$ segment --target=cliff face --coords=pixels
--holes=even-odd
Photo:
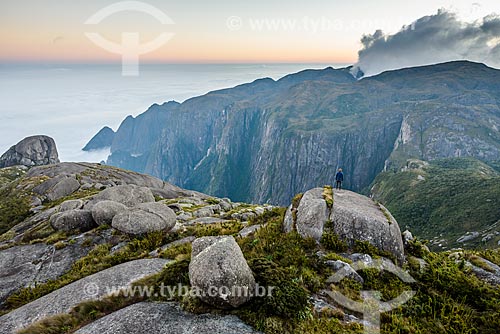
[[[304,71],[279,80],[263,79],[233,88],[209,93],[180,104],[173,102],[154,106],[136,118],[128,116],[117,131],[112,144],[109,164],[150,174],[184,187],[238,200],[287,204],[294,194],[332,182],[336,168],[341,167],[346,171],[345,187],[358,191],[368,186],[383,169],[400,167],[409,157],[431,160],[444,157],[469,156],[488,161],[500,160],[500,109],[500,72],[479,64],[464,62],[451,63],[384,73],[378,76],[357,81],[345,70]]]

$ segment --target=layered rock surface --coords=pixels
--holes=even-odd
[[[237,317],[230,315],[225,316],[210,314],[195,315],[182,311],[179,306],[173,303],[138,303],[113,313],[90,324],[82,328],[75,333],[80,334],[120,334],[139,333],[162,334],[210,334],[214,333],[223,334],[247,334],[258,333],[249,326],[245,324]]]
[[[157,259],[143,259],[124,263],[89,276],[70,284],[0,317],[0,333],[5,334],[10,334],[36,321],[52,315],[69,312],[72,307],[86,300],[91,300],[100,298],[114,291],[128,287],[133,282],[144,277],[159,272],[169,260]]]

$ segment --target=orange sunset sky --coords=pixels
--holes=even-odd
[[[422,16],[434,13],[441,7],[457,11],[466,20],[472,20],[499,9],[497,1],[474,1],[425,0],[409,2],[384,0],[380,1],[356,0],[351,1],[321,0],[297,1],[227,1],[196,1],[192,0],[174,1],[151,0],[144,2],[159,9],[172,20],[173,24],[163,25],[151,16],[138,12],[121,12],[108,17],[97,25],[85,25],[86,20],[99,10],[118,1],[100,0],[74,1],[67,0],[2,0],[0,4],[0,63],[23,62],[43,63],[48,62],[103,63],[120,61],[120,56],[106,51],[94,44],[85,36],[85,32],[96,32],[108,40],[120,42],[122,32],[138,32],[142,43],[152,40],[163,32],[174,33],[173,37],[156,51],[143,55],[140,61],[156,63],[284,63],[288,62],[305,63],[352,63],[356,61],[362,35],[382,29],[386,32],[393,33]]]

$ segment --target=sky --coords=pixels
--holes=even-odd
[[[298,1],[257,0],[251,1],[219,0],[212,1],[200,0],[164,1],[150,0],[143,2],[155,7],[169,18],[168,24],[163,24],[155,18],[143,12],[125,11],[107,16],[99,24],[85,24],[92,15],[102,9],[120,1],[108,0],[90,0],[82,1],[60,0],[1,0],[0,5],[0,63],[24,62],[37,63],[115,63],[121,61],[121,55],[106,51],[88,38],[85,33],[96,33],[110,41],[121,43],[123,33],[139,33],[140,45],[153,40],[163,33],[172,34],[169,39],[156,49],[140,56],[140,62],[163,63],[357,63],[359,51],[367,46],[361,42],[362,35],[369,35],[380,29],[386,34],[396,34],[401,28],[427,15],[434,15],[441,8],[457,13],[459,20],[471,22],[493,13],[500,13],[500,3],[496,0],[473,1],[449,0],[392,1],[386,0],[318,0]]]

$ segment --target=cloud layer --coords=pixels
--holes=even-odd
[[[355,68],[361,69],[367,77],[388,70],[438,63],[455,60],[467,60],[484,63],[490,66],[500,68],[500,16],[494,14],[487,16],[480,20],[470,23],[460,21],[454,13],[441,9],[437,14],[423,17],[409,26],[405,26],[397,33],[393,35],[388,35],[379,30],[372,34],[363,36],[361,40],[363,47],[359,52],[359,57]]]

